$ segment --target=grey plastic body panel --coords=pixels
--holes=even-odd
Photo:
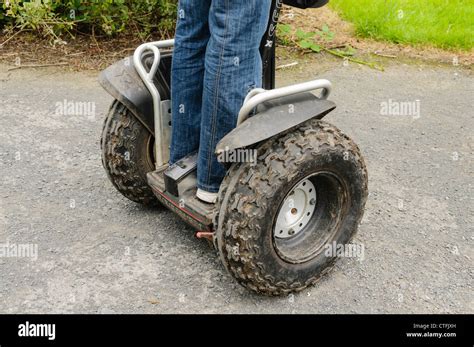
[[[154,123],[153,100],[149,91],[138,74],[133,65],[133,60],[130,56],[110,66],[99,74],[99,81],[101,85],[109,94],[127,107],[147,129],[153,135],[155,130]],[[170,89],[169,85],[170,77],[170,71],[172,52],[167,52],[162,54],[162,62],[156,76],[155,84],[157,87],[163,100],[170,100]],[[152,61],[147,61],[153,57],[149,55],[145,57],[145,62],[147,66],[151,65]]]
[[[250,146],[268,139],[285,131],[301,124],[310,119],[315,118],[320,119],[336,108],[336,104],[332,101],[321,99],[309,92],[286,97],[284,97],[261,104],[257,109],[257,114],[247,120],[223,138],[217,145],[216,150],[217,154]]]

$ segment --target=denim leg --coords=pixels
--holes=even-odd
[[[171,155],[170,162],[174,163],[191,153],[198,150],[200,134],[203,86],[204,74],[205,70],[204,66],[205,54],[210,35],[208,22],[211,0],[179,0],[178,15],[175,38],[175,47],[173,55],[171,83],[172,113],[172,126]]]
[[[261,86],[262,80],[262,64],[259,51],[260,43],[268,23],[270,8],[272,0],[212,0],[209,17],[210,38],[206,52],[204,78],[201,128],[198,167],[198,187],[209,192],[217,192],[226,172],[224,166],[219,163],[214,153],[217,143],[228,133],[235,128],[239,111],[248,92],[252,89]]]

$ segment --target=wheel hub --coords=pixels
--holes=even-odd
[[[310,220],[316,208],[316,190],[314,184],[309,179],[305,179],[298,184],[287,196],[283,202],[277,215],[277,220],[274,231],[274,235],[276,238],[285,239],[293,237],[302,231],[306,226]]]

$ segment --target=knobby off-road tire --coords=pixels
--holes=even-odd
[[[220,189],[216,215],[213,222],[216,227],[215,242],[222,261],[229,272],[243,286],[258,293],[270,295],[281,295],[299,291],[313,284],[333,267],[336,258],[326,254],[327,245],[338,244],[348,244],[354,236],[362,218],[368,193],[368,177],[365,163],[358,147],[352,140],[335,127],[323,121],[311,120],[296,128],[258,145],[258,164],[242,163],[234,164],[228,172]],[[275,236],[279,231],[275,229],[277,215],[289,195],[294,194],[294,188],[309,176],[318,194],[315,211],[306,228],[292,239],[279,239]]]
[[[147,173],[154,171],[153,158],[153,150],[154,138],[150,133],[132,114],[123,104],[115,100],[111,106],[108,114],[105,120],[101,139],[102,161],[104,167],[110,180],[119,192],[132,201],[145,205],[156,205],[158,202],[147,182]]]

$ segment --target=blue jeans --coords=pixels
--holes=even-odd
[[[271,0],[179,0],[178,17],[173,58],[171,87],[172,91],[172,121],[173,125],[171,147],[171,163],[175,163],[187,155],[198,151],[198,188],[211,192],[217,192],[226,172],[222,164],[218,162],[215,152],[216,145],[223,137],[236,127],[238,113],[248,92],[254,88],[262,86],[262,63],[259,51],[260,43],[267,26],[270,12]]]

